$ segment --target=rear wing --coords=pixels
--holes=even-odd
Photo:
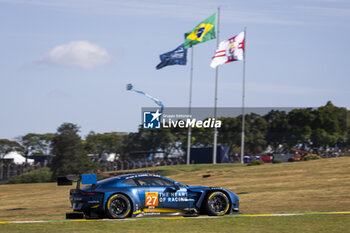
[[[85,184],[93,184],[91,185],[97,184],[97,175],[95,174],[84,174],[80,175],[73,175],[61,176],[57,177],[57,184],[58,186],[62,186],[73,185],[73,182],[77,182],[77,184],[76,189],[80,189],[80,183]]]

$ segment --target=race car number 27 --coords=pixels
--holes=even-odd
[[[158,206],[158,192],[146,192],[146,196],[145,194],[146,199],[145,206]]]

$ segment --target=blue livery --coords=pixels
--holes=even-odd
[[[106,217],[118,219],[129,217],[154,216],[197,216],[200,214],[219,216],[239,211],[239,197],[228,190],[221,188],[213,187],[191,186],[184,185],[162,176],[146,173],[134,174],[122,175],[100,181],[96,183],[82,188],[72,189],[70,192],[70,200],[74,211],[84,213],[85,218],[102,218]]]

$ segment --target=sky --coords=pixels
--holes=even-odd
[[[185,66],[175,65],[156,70],[155,66],[160,62],[159,55],[174,49],[184,41],[184,34],[220,8],[220,41],[230,38],[247,28],[246,49],[246,107],[316,107],[324,105],[330,100],[337,106],[350,108],[350,57],[350,0],[293,0],[287,1],[265,0],[230,1],[220,0],[179,0],[175,1],[159,0],[146,1],[130,0],[0,0],[0,97],[1,101],[0,128],[0,138],[12,139],[30,133],[41,133],[56,132],[58,126],[65,122],[77,123],[81,128],[81,135],[86,136],[91,130],[99,133],[116,131],[123,132],[135,132],[141,122],[141,108],[156,106],[152,101],[139,94],[126,90],[126,84],[132,83],[134,87],[160,99],[166,107],[188,107],[189,101],[190,60]],[[209,66],[217,44],[216,39],[194,46],[194,67],[192,107],[214,107],[215,70]],[[242,103],[242,83],[243,63],[238,61],[219,66],[218,107],[240,107]]]

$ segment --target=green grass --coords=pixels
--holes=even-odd
[[[151,232],[199,232],[203,233],[210,232],[241,232],[245,233],[260,232],[268,233],[279,232],[292,233],[297,232],[334,233],[338,232],[343,233],[350,231],[350,216],[337,216],[300,216],[278,217],[258,217],[232,218],[200,219],[166,219],[160,220],[144,219],[136,221],[91,222],[48,223],[4,224],[0,224],[0,232],[24,232],[28,233],[35,232]]]
[[[258,166],[249,166],[237,164],[225,164],[179,165],[150,168],[149,172],[165,174],[170,178],[188,185],[220,186],[239,194],[241,202],[240,211],[245,214],[283,213],[299,213],[337,211],[350,211],[350,158],[342,158],[322,159],[302,162],[273,164],[266,164]],[[234,232],[350,232],[350,216],[306,216],[284,217],[265,217],[243,218],[244,217],[209,219],[188,219],[160,220],[148,219],[136,221],[96,222],[83,222],[39,224],[0,224],[0,232],[66,232],[70,231],[109,232],[120,229],[121,232]],[[35,184],[22,184],[0,185],[0,221],[23,220],[63,220],[66,212],[71,211],[69,199],[69,190],[71,186],[58,186],[54,183],[37,183]],[[114,172],[102,175],[109,176],[118,174]],[[203,175],[211,175],[204,179]],[[138,169],[133,173],[145,169]]]

